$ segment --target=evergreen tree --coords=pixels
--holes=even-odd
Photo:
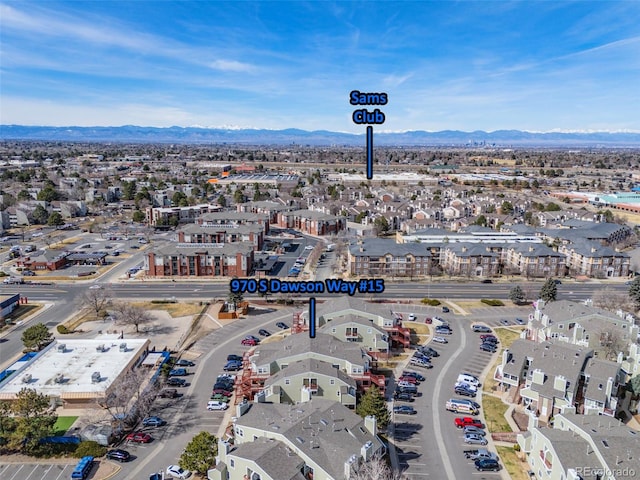
[[[517,304],[520,304],[525,302],[526,298],[526,296],[523,290],[519,285],[516,285],[510,289],[509,297],[511,301],[512,301]]]
[[[206,431],[202,431],[194,436],[187,445],[179,460],[180,467],[206,475],[207,470],[215,466],[215,458],[217,455],[217,437]]]
[[[48,330],[46,326],[42,322],[35,325],[24,330],[22,336],[22,341],[26,349],[39,351],[53,340],[52,334]]]
[[[38,393],[34,389],[24,388],[16,394],[16,398],[11,404],[11,408],[16,422],[15,429],[10,438],[10,446],[22,450],[26,453],[33,453],[39,446],[39,440],[44,437],[53,435],[57,416],[50,408],[50,399],[48,396]]]
[[[557,298],[557,289],[556,280],[549,278],[543,285],[541,289],[539,297],[546,302],[555,301]]]
[[[356,408],[356,413],[364,418],[369,415],[375,416],[376,418],[378,428],[385,429],[388,425],[390,421],[390,414],[385,399],[379,390],[377,386],[373,385],[361,397]]]

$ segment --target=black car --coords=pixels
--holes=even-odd
[[[243,361],[243,357],[239,355],[233,354],[229,354],[226,360],[229,361]]]
[[[480,350],[493,353],[496,352],[497,348],[494,343],[482,343],[480,346]]]
[[[174,377],[170,377],[169,379],[168,377],[166,384],[170,386],[177,386],[181,387],[186,386],[186,380],[185,380],[181,378]]]
[[[233,390],[234,384],[232,383],[219,381],[214,384],[213,389],[216,390],[220,389],[222,390],[231,391]]]
[[[178,396],[178,393],[176,389],[166,388],[167,389],[163,389],[159,394],[159,397],[164,398],[174,398]]]
[[[420,352],[428,356],[434,357],[438,357],[439,355],[438,351],[428,346],[422,346],[418,348]]]
[[[267,337],[271,336],[271,333],[265,329],[260,329],[258,333],[259,333],[259,335]]]
[[[243,366],[242,362],[238,361],[229,361],[223,368],[224,371],[236,371],[240,370],[244,367]]]
[[[466,388],[462,386],[456,386],[454,389],[455,394],[463,396],[474,397],[476,396],[476,392],[473,391]]]
[[[394,399],[398,401],[410,402],[414,402],[414,398],[412,394],[404,392],[397,392],[397,390],[394,394]]]
[[[283,322],[279,322],[275,325],[279,328],[282,329],[288,329],[289,327],[288,325]]]
[[[417,387],[415,386],[397,386],[395,392],[398,393],[408,393],[413,395],[417,395],[418,391]]]
[[[119,449],[114,449],[108,451],[105,456],[107,459],[114,460],[121,462],[127,462],[130,460],[131,456],[129,452],[125,450]]]
[[[191,367],[195,366],[195,363],[191,361],[184,359],[180,359],[175,362],[175,366],[184,367]]]
[[[475,460],[474,465],[478,471],[500,471],[500,465],[496,459],[490,458],[481,458]]]
[[[413,415],[417,414],[417,412],[413,407],[406,405],[401,405],[393,407],[393,413],[396,414],[404,414]]]
[[[447,306],[443,306],[442,309],[442,313],[449,313],[450,311],[450,310]]]

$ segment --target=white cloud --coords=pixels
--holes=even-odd
[[[209,67],[213,69],[228,72],[241,72],[250,73],[254,72],[257,68],[252,65],[233,60],[229,60],[219,59],[209,64]]]

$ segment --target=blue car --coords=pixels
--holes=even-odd
[[[227,363],[223,368],[224,371],[236,371],[240,370],[244,367],[243,366],[242,362],[233,360],[228,362]]]
[[[169,372],[169,376],[184,376],[188,375],[187,370],[184,368],[175,368],[177,369],[173,369]]]
[[[154,416],[149,416],[151,417],[146,417],[142,422],[143,426],[148,427],[156,427],[163,426],[166,422],[162,419],[160,417]]]

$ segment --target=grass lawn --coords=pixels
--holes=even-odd
[[[498,446],[496,448],[504,467],[508,472],[512,480],[529,480],[530,478],[527,472],[529,467],[527,463],[519,459],[512,447]]]
[[[147,310],[162,310],[168,312],[173,318],[190,315],[196,315],[200,313],[204,307],[196,303],[162,303],[140,302],[133,302],[134,305],[142,307]]]
[[[521,332],[526,327],[510,327],[508,328],[500,327],[493,328],[495,335],[500,339],[500,348],[498,352],[497,360],[490,370],[488,376],[484,379],[483,392],[492,393],[497,385],[497,382],[493,379],[493,375],[498,364],[501,363],[501,359],[502,351],[510,346],[517,339],[518,339]]]
[[[482,399],[482,407],[488,430],[493,433],[496,432],[511,432],[512,430],[504,416],[504,415],[509,405],[504,404],[500,399],[493,396],[485,395]]]
[[[78,417],[76,416],[59,416],[54,426],[55,435],[63,436],[71,427]]]

